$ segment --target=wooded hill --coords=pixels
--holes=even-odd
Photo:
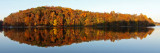
[[[6,26],[153,26],[155,25],[153,20],[152,19],[147,17],[147,16],[142,14],[138,15],[134,14],[135,15],[128,14],[116,13],[113,11],[112,11],[109,13],[104,13],[94,12],[78,10],[74,10],[70,8],[61,7],[57,6],[59,7],[53,7],[43,6],[41,7],[33,8],[21,11],[20,9],[20,11],[15,13],[11,13],[8,17],[4,18],[4,20],[3,24]]]

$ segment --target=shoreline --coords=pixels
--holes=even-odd
[[[101,28],[111,28],[120,27],[118,28],[124,27],[129,28],[127,27],[131,28],[129,27],[133,28],[132,27],[138,28],[136,27],[147,27],[145,28],[150,27],[156,27],[154,26],[0,26],[3,28],[53,28],[51,27],[55,28],[53,27],[58,28],[64,28],[73,27],[78,28],[76,27],[80,28],[83,27],[81,28],[86,27]],[[156,24],[156,26],[157,26],[157,25]]]

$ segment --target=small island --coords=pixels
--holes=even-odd
[[[20,11],[15,13],[11,13],[9,16],[4,18],[3,25],[6,26],[17,26],[15,27],[20,26],[53,26],[57,27],[62,26],[62,27],[64,26],[68,27],[66,26],[75,26],[73,27],[78,26],[109,26],[107,27],[114,26],[144,26],[155,26],[155,24],[153,20],[145,15],[141,14],[140,15],[134,14],[128,14],[116,13],[113,11],[109,12],[111,13],[103,12],[105,13],[95,12],[85,11],[81,10],[77,10],[69,8],[62,7],[56,6],[58,7],[50,6],[43,6],[41,7],[33,8],[25,10],[20,10]]]

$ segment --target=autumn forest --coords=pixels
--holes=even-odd
[[[41,7],[33,8],[25,10],[20,10],[20,11],[15,13],[11,13],[9,16],[4,18],[3,25],[6,26],[153,26],[155,25],[153,20],[145,15],[141,14],[140,15],[134,14],[133,15],[129,14],[116,13],[113,11],[109,12],[111,13],[103,12],[105,13],[95,12],[85,11],[81,10],[77,10],[69,8],[62,7],[56,6],[58,7],[51,6],[53,7],[43,6]]]

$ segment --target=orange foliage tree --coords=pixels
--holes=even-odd
[[[3,22],[5,26],[153,26],[155,25],[153,20],[149,18],[145,15],[141,14],[139,15],[133,14],[135,15],[128,14],[116,13],[113,11],[109,12],[111,13],[108,13],[104,12],[106,13],[93,12],[78,10],[74,10],[70,8],[58,7],[60,6],[56,7],[51,6],[53,7],[42,6],[42,7],[33,8],[17,12],[18,13],[13,13],[8,16],[9,17],[4,18],[4,22]]]

